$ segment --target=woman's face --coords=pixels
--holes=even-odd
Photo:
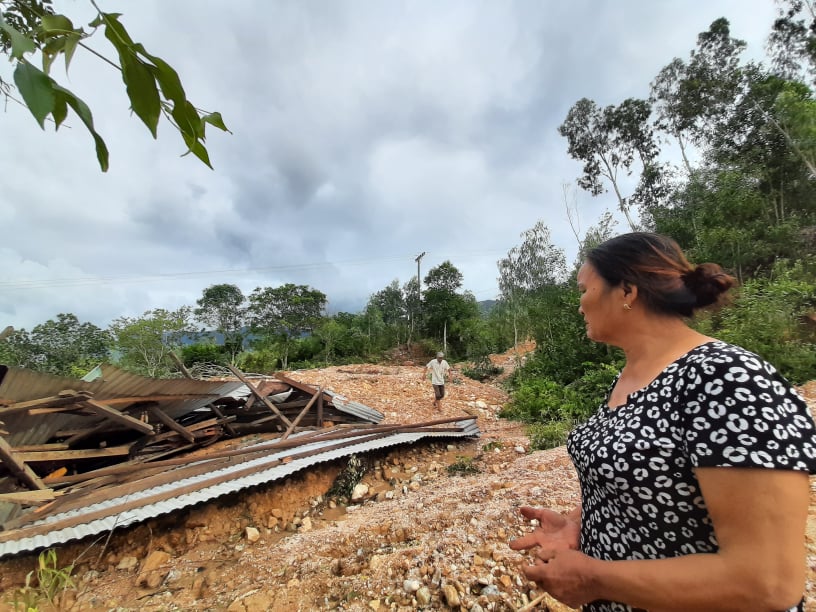
[[[594,341],[609,343],[617,329],[620,315],[622,313],[623,303],[621,299],[615,300],[612,289],[597,272],[591,263],[587,262],[580,267],[577,277],[578,288],[581,294],[579,312],[585,320],[587,337]]]

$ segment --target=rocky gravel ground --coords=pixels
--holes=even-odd
[[[466,413],[476,415],[482,434],[479,439],[436,441],[389,449],[362,459],[364,475],[351,500],[327,497],[327,492],[346,464],[332,464],[276,483],[109,534],[95,542],[80,542],[57,549],[60,565],[74,562],[74,587],[61,594],[54,609],[130,611],[225,610],[232,612],[336,610],[463,610],[472,611],[571,610],[538,591],[518,570],[525,556],[508,549],[507,542],[532,528],[516,513],[519,505],[542,505],[558,510],[570,510],[579,499],[575,474],[564,448],[532,453],[522,427],[496,417],[507,397],[496,385],[478,383],[455,373],[442,414],[433,411],[430,386],[418,365],[359,365],[291,373],[296,379],[323,386],[384,412],[387,422],[414,422]],[[32,555],[0,562],[0,598],[8,608],[38,560]],[[816,611],[814,577],[816,570],[816,506],[812,506],[807,538],[810,609]],[[802,389],[816,409],[816,383]]]

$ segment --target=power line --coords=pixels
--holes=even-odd
[[[401,256],[386,256],[374,258],[282,265],[251,268],[223,269],[185,272],[165,273],[137,276],[109,276],[44,279],[22,279],[0,280],[0,289],[7,290],[42,289],[151,282],[201,277],[223,274],[252,274],[270,272],[302,271],[329,267],[358,266],[415,259],[411,254]],[[440,254],[436,256],[460,259],[494,256],[495,251],[482,251],[456,254]]]

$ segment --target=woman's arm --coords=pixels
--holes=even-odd
[[[805,577],[804,533],[809,499],[808,474],[768,468],[697,468],[697,475],[720,547],[716,554],[694,554],[661,560],[601,561],[574,551],[540,551],[541,561],[525,569],[525,574],[557,598],[574,607],[598,599],[616,601],[657,612],[704,610],[708,612],[723,611],[780,611],[795,605],[803,596]]]

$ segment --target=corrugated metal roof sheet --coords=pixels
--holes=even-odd
[[[53,396],[65,390],[86,391],[93,393],[93,398],[103,403],[107,400],[122,397],[135,398],[160,395],[167,396],[185,396],[178,399],[162,400],[156,402],[167,415],[174,419],[210,404],[214,400],[227,395],[242,384],[237,381],[215,382],[185,379],[157,379],[138,376],[109,365],[102,365],[102,376],[89,383],[78,379],[60,377],[24,369],[9,367],[0,384],[0,398],[13,402],[21,402]],[[44,444],[60,429],[90,426],[105,419],[93,416],[80,416],[56,412],[47,418],[31,416],[25,411],[0,416],[9,434],[7,441],[13,446]]]
[[[126,495],[51,516],[16,530],[0,533],[0,557],[59,544],[125,526],[200,503],[250,487],[281,479],[308,467],[354,454],[364,453],[391,446],[413,443],[421,439],[432,437],[454,438],[479,436],[480,432],[473,417],[456,422],[459,431],[425,429],[421,431],[398,431],[356,442],[352,438],[349,444],[338,445],[337,440],[309,442],[243,462]],[[173,492],[192,487],[196,489],[174,496]],[[358,431],[361,437],[370,436],[370,430],[362,429]],[[169,498],[154,502],[150,499],[163,495]],[[288,457],[293,457],[288,463],[277,463]],[[54,525],[54,530],[42,532],[49,525]],[[95,519],[82,521],[93,513]],[[129,506],[123,510],[124,503]]]

